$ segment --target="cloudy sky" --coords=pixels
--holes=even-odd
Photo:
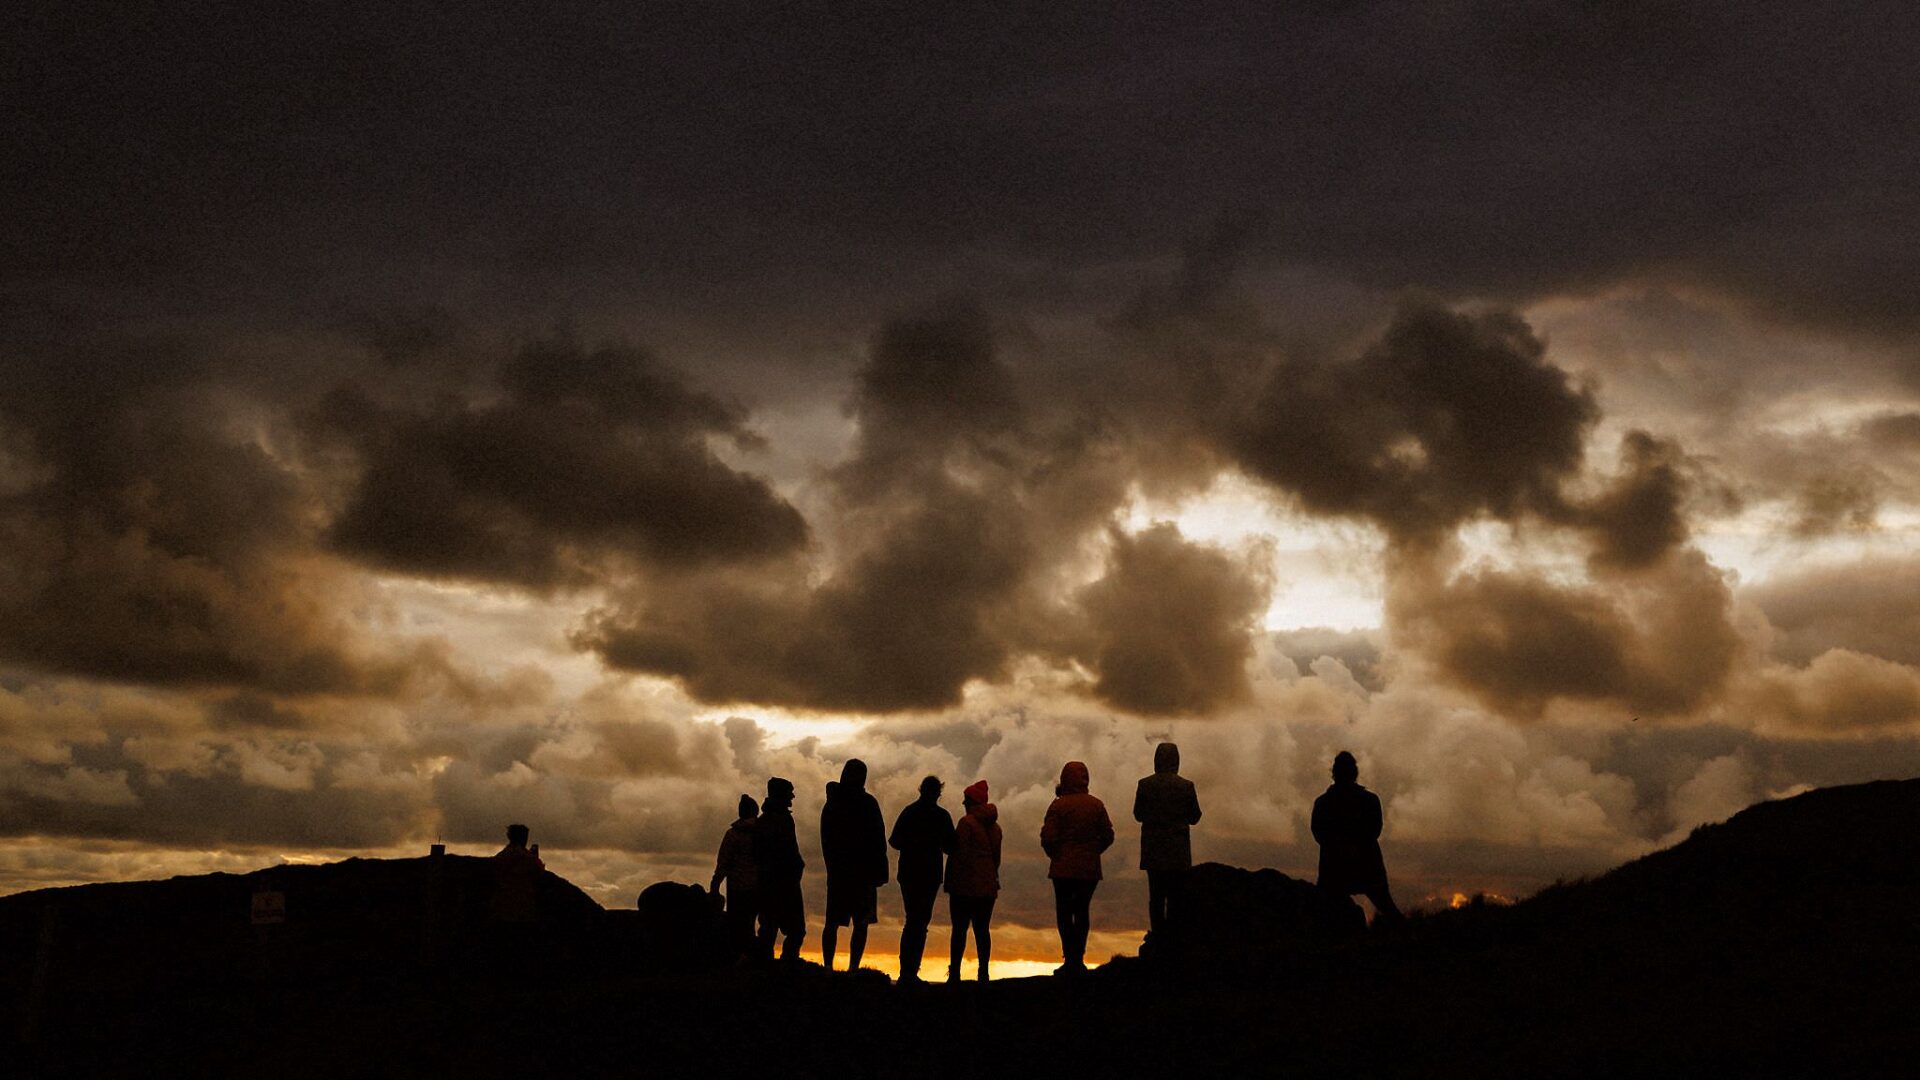
[[[808,850],[823,785],[850,755],[868,760],[890,817],[925,773],[992,784],[1009,840],[1001,920],[1017,949],[1044,954],[1051,917],[1036,832],[1061,762],[1082,758],[1119,819],[1160,738],[1177,738],[1205,809],[1197,856],[1311,874],[1304,817],[1334,751],[1350,747],[1387,806],[1387,860],[1404,903],[1487,889],[1509,896],[1618,863],[1770,794],[1920,771],[1920,86],[1910,77],[1916,13],[1906,4],[1182,3],[1159,5],[679,5],[27,6],[5,16],[0,238],[0,890],[374,853],[491,849],[507,820],[528,821],[553,867],[617,906],[655,879],[703,880],[738,793],[792,777]],[[1121,932],[1144,921],[1132,823],[1123,821],[1095,922]]]

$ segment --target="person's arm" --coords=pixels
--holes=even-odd
[[[1099,851],[1103,852],[1110,848],[1115,838],[1115,832],[1104,804],[1099,803],[1099,821],[1097,838]]]
[[[956,828],[952,818],[943,811],[938,819],[940,832],[940,849],[944,854],[951,855],[955,849],[956,843]]]
[[[1383,816],[1381,804],[1377,795],[1369,793],[1368,822],[1368,836],[1377,841],[1383,830]]]
[[[1143,814],[1143,803],[1146,793],[1147,781],[1143,779],[1136,785],[1136,793],[1132,809],[1132,814],[1135,821],[1143,824],[1147,821]]]
[[[1202,812],[1197,797],[1197,788],[1189,782],[1187,790],[1189,799],[1189,812],[1188,821],[1189,825],[1197,824],[1201,818]]]
[[[727,877],[735,856],[734,847],[735,836],[731,828],[724,837],[717,856],[714,873],[709,888],[709,892],[718,892],[722,881]]]
[[[1324,795],[1314,801],[1310,818],[1310,833],[1318,844],[1325,846],[1327,842],[1323,809]]]
[[[907,808],[903,809],[898,816],[888,840],[889,846],[897,850],[904,850],[903,839],[903,830],[907,823],[909,814],[913,808],[911,803]]]
[[[1056,856],[1058,852],[1059,830],[1057,807],[1060,800],[1056,799],[1049,807],[1044,818],[1041,833],[1041,843],[1043,850],[1050,858]]]
[[[875,887],[886,884],[890,879],[891,866],[887,853],[887,836],[883,813],[876,799],[872,799],[869,804],[868,840],[866,845],[875,868]]]

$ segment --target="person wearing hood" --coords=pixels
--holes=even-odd
[[[761,960],[771,959],[775,936],[784,935],[780,959],[795,963],[805,935],[805,908],[801,885],[805,865],[797,844],[797,835],[791,810],[794,797],[793,784],[782,777],[768,779],[766,795],[754,831],[754,856],[760,921],[757,952]]]
[[[901,889],[905,919],[900,946],[900,982],[916,982],[936,896],[940,888],[945,856],[954,850],[955,828],[949,812],[938,804],[944,786],[937,776],[925,776],[919,787],[920,797],[901,811],[887,842],[900,853],[897,876]]]
[[[821,849],[827,872],[827,910],[822,942],[823,966],[832,971],[839,927],[851,924],[848,971],[859,970],[869,927],[877,918],[877,889],[889,879],[886,829],[878,801],[864,789],[868,769],[860,759],[848,759],[838,783],[828,782],[820,820]]]
[[[1057,974],[1074,974],[1085,971],[1084,957],[1089,931],[1090,901],[1102,876],[1100,855],[1114,842],[1113,827],[1103,802],[1089,793],[1090,773],[1084,762],[1071,761],[1064,765],[1056,794],[1045,815],[1041,837],[1042,847],[1050,859],[1049,875],[1055,891],[1057,925],[1061,939],[1064,962]]]
[[[760,808],[751,796],[742,794],[738,806],[738,817],[728,828],[720,847],[709,892],[718,895],[723,881],[726,885],[726,922],[729,947],[738,955],[749,953],[754,937],[754,920],[758,911],[757,886],[757,862],[754,850],[754,833]]]
[[[1141,868],[1148,874],[1150,935],[1162,935],[1180,914],[1180,898],[1191,863],[1190,828],[1202,818],[1194,783],[1179,775],[1179,752],[1176,744],[1162,741],[1155,750],[1154,773],[1138,782],[1132,816],[1141,824]]]
[[[988,782],[980,780],[963,790],[963,816],[955,831],[952,854],[948,861],[945,886],[949,895],[951,920],[949,982],[959,982],[969,926],[973,932],[978,959],[978,980],[988,982],[991,947],[990,920],[999,889],[998,872],[1001,860],[1002,831],[997,822],[997,809],[989,800]]]
[[[1357,761],[1351,753],[1342,750],[1335,758],[1331,770],[1333,784],[1314,802],[1310,822],[1311,833],[1321,848],[1316,885],[1344,899],[1356,894],[1364,894],[1376,910],[1376,920],[1391,925],[1404,919],[1390,895],[1382,854],[1378,841],[1384,825],[1379,797],[1357,783]]]

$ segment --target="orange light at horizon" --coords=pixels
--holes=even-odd
[[[1058,958],[1013,957],[1003,958],[996,954],[991,963],[991,975],[998,980],[1051,975],[1060,962]],[[879,972],[897,980],[899,973],[899,958],[897,954],[869,950],[863,955],[862,968]],[[930,949],[923,959],[920,976],[930,982],[940,982],[946,979],[947,955],[943,949],[938,956]],[[962,977],[966,982],[977,979],[977,958],[970,952],[962,967]],[[816,963],[820,963],[821,955],[817,946],[802,948],[800,954],[803,959]],[[845,969],[846,954],[843,948],[836,957],[835,969]],[[1087,966],[1096,968],[1105,961],[1096,961],[1090,954]]]
[[[1452,893],[1448,905],[1450,909],[1457,910],[1477,903],[1494,906],[1510,906],[1515,903],[1515,899],[1502,894],[1486,891],[1476,893],[1471,895],[1457,891]]]

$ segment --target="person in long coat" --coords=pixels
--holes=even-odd
[[[1390,895],[1383,857],[1378,840],[1384,826],[1380,798],[1357,783],[1357,762],[1351,753],[1342,750],[1335,758],[1331,769],[1333,783],[1314,803],[1310,824],[1311,832],[1321,849],[1316,884],[1322,889],[1343,898],[1364,894],[1376,910],[1377,918],[1389,924],[1401,921],[1403,917]]]
[[[1002,831],[997,822],[997,809],[989,800],[988,783],[983,779],[966,788],[963,795],[964,814],[956,829],[952,858],[948,860],[946,886],[950,901],[951,932],[948,982],[959,982],[969,927],[973,931],[978,959],[978,980],[989,981],[991,945],[990,920],[1000,886],[998,871],[1001,863]]]
[[[869,926],[877,919],[877,889],[888,882],[890,873],[885,823],[877,800],[864,789],[868,769],[860,759],[847,760],[839,783],[828,782],[820,821],[822,853],[827,873],[827,908],[822,943],[822,964],[832,971],[839,927],[852,924],[849,946],[849,971],[858,969],[864,950]]]
[[[1090,901],[1102,877],[1101,854],[1113,843],[1114,831],[1104,803],[1089,793],[1090,774],[1086,764],[1072,760],[1064,766],[1056,794],[1045,815],[1041,837],[1042,848],[1050,858],[1049,873],[1055,892],[1057,924],[1062,944],[1063,964],[1055,974],[1075,974],[1086,971],[1084,957],[1089,931]]]
[[[723,881],[726,886],[726,923],[729,948],[739,956],[750,952],[754,938],[754,922],[759,910],[757,891],[758,867],[754,849],[754,835],[760,808],[751,796],[743,794],[738,803],[738,816],[724,835],[718,854],[709,892],[718,895]]]
[[[900,852],[896,877],[901,889],[905,918],[900,947],[900,980],[905,983],[919,981],[919,971],[936,896],[941,885],[946,855],[954,850],[955,828],[949,812],[938,804],[944,787],[938,777],[926,776],[919,786],[920,797],[901,811],[889,837],[889,845]]]
[[[1194,783],[1179,775],[1179,749],[1173,742],[1161,742],[1156,749],[1153,774],[1138,781],[1133,810],[1134,819],[1142,824],[1140,866],[1148,876],[1150,934],[1159,935],[1173,925],[1180,913],[1180,899],[1192,863],[1190,828],[1202,818]]]
[[[782,961],[797,962],[805,933],[805,908],[801,885],[805,862],[799,851],[792,809],[794,794],[793,784],[782,777],[769,778],[761,815],[756,825],[754,847],[760,914],[757,951],[761,959],[771,959],[774,937],[784,935],[781,952]]]

